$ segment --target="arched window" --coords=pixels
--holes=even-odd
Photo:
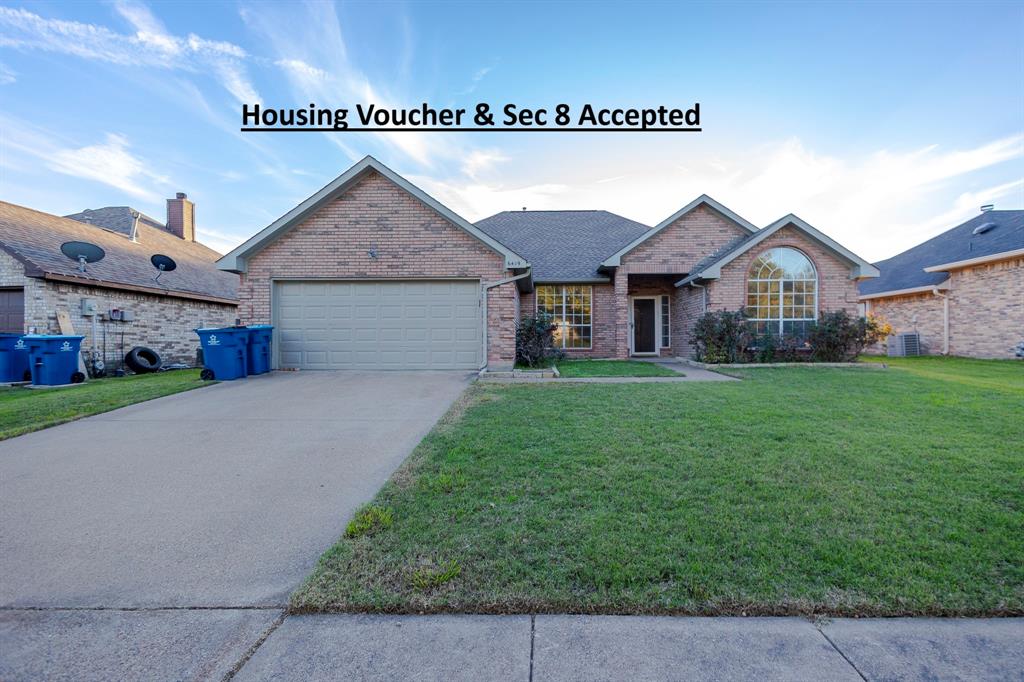
[[[794,248],[780,247],[762,252],[751,266],[748,275],[747,315],[751,320],[757,333],[790,334],[801,336],[805,333],[808,325],[816,319],[817,309],[817,278],[814,266],[804,254]]]

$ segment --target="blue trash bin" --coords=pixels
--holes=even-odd
[[[247,327],[249,331],[248,365],[247,369],[249,375],[268,373],[271,366],[271,348],[273,325],[251,325]]]
[[[29,350],[29,360],[32,384],[37,385],[46,385],[51,386],[83,382],[86,376],[78,370],[80,345],[85,336],[73,335],[27,335],[22,337]]]
[[[31,381],[28,346],[23,339],[24,334],[14,333],[0,333],[0,383]]]
[[[195,331],[199,336],[203,350],[204,366],[201,377],[206,380],[231,380],[247,377],[249,330],[243,327],[227,327],[229,328],[196,329]]]

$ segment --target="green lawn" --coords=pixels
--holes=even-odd
[[[1024,363],[913,359],[891,363],[890,370],[785,368],[739,370],[743,382],[599,385],[592,384],[476,385],[416,450],[375,499],[378,512],[367,514],[323,557],[311,578],[292,596],[293,609],[404,612],[533,612],[893,615],[1022,615],[1024,604]]]
[[[666,367],[654,363],[630,360],[597,360],[579,359],[577,360],[563,360],[556,363],[561,376],[574,378],[585,377],[611,377],[680,376],[680,373]]]
[[[199,370],[176,370],[152,374],[90,380],[84,385],[65,388],[45,389],[30,389],[22,387],[0,388],[0,440],[147,400],[207,385],[198,378]]]

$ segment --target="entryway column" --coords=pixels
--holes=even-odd
[[[629,307],[628,284],[628,274],[623,267],[619,267],[615,274],[614,284],[615,312],[615,357],[621,359],[627,359],[629,355]]]

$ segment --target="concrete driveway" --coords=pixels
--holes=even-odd
[[[110,608],[280,606],[312,567],[319,555],[339,537],[354,508],[369,500],[468,384],[466,373],[418,372],[414,373],[286,372],[217,385],[156,400],[0,442],[0,607]]]

